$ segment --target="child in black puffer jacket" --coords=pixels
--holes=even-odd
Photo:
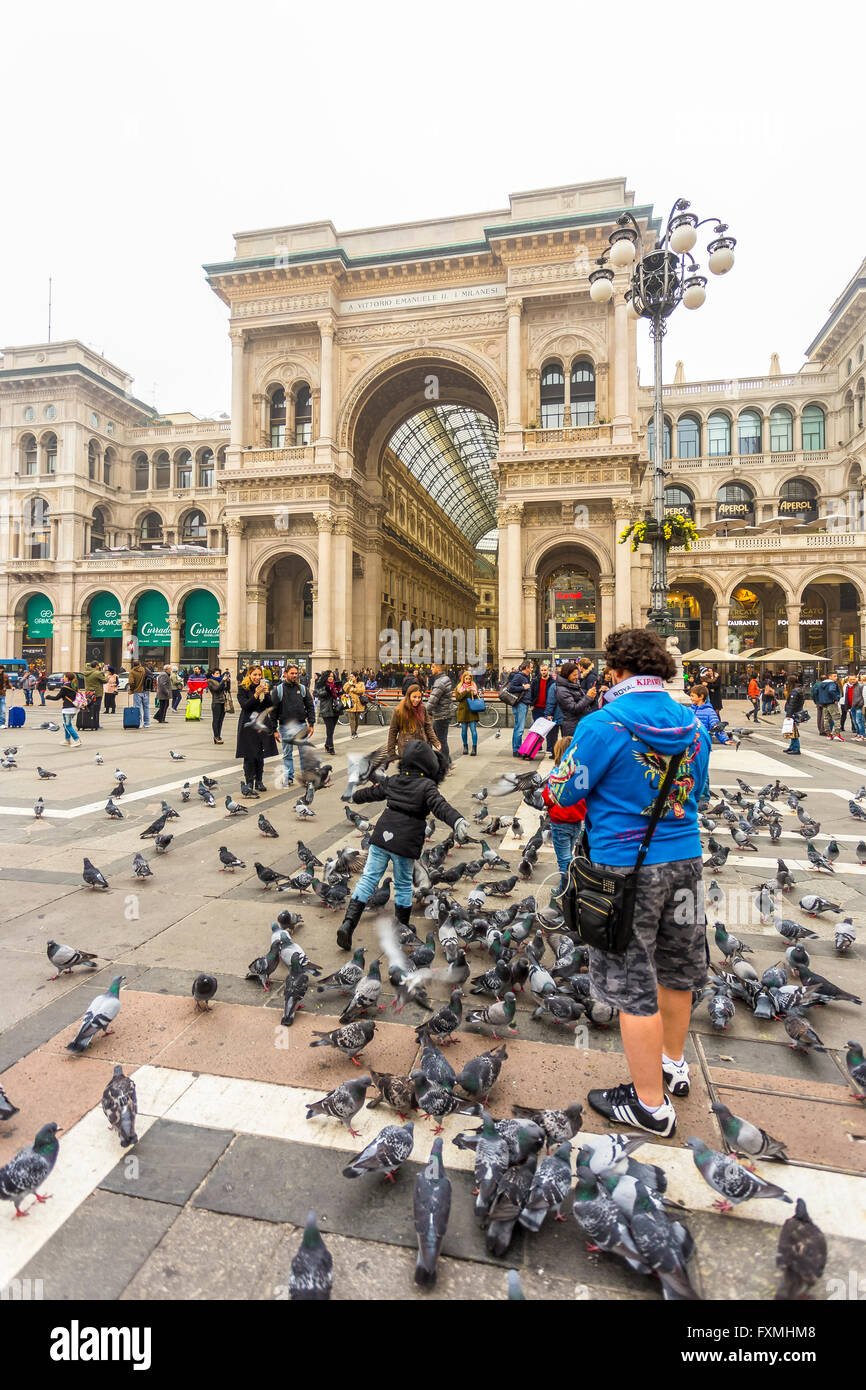
[[[396,775],[357,789],[351,798],[356,804],[385,800],[387,804],[373,831],[365,869],[356,886],[337,934],[337,945],[344,950],[351,949],[352,935],[366,905],[390,864],[393,868],[395,913],[398,922],[408,926],[412,902],[413,865],[423,849],[426,818],[431,815],[452,826],[459,844],[468,839],[468,826],[461,814],[442,797],[437,785],[445,771],[444,762],[427,742],[412,738],[406,743]]]

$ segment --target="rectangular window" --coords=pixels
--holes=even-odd
[[[793,424],[791,418],[783,419],[774,419],[771,415],[770,424],[770,446],[771,452],[788,452],[793,450]]]
[[[311,442],[311,421],[305,421],[296,423],[295,438],[295,442],[296,446],[308,446]]]
[[[178,487],[183,489],[192,487],[192,472],[191,468],[181,468],[178,473]]]
[[[25,461],[25,475],[30,476],[36,475],[37,471],[37,459],[35,454],[27,453]]]
[[[201,468],[200,475],[200,486],[203,488],[209,488],[214,486],[214,470],[212,466],[207,466]]]
[[[270,442],[271,448],[281,448],[285,447],[285,423],[272,424],[270,430]]]
[[[575,427],[586,427],[595,424],[595,403],[592,401],[579,401],[571,403],[571,414],[572,422]]]
[[[54,451],[46,453],[46,472],[49,474],[56,474],[57,455]],[[108,481],[108,477],[106,476],[106,482]],[[106,474],[107,476],[107,467],[106,469]]]
[[[541,427],[545,429],[558,429],[563,427],[564,413],[564,404],[559,402],[543,402],[541,406]]]

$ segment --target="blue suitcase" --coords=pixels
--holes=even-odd
[[[141,709],[136,705],[129,705],[123,710],[122,725],[123,729],[132,728],[139,728],[141,725]]]
[[[25,711],[24,707],[18,706],[13,706],[9,712],[8,725],[10,729],[22,727],[25,723]]]

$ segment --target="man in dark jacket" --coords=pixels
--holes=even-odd
[[[532,677],[530,689],[530,705],[532,712],[532,722],[546,715],[547,699],[553,681],[550,670],[550,663],[546,660],[542,660],[538,672]],[[546,747],[547,753],[552,756],[556,735],[556,725],[547,733]]]
[[[448,765],[451,761],[448,746],[448,729],[451,718],[451,705],[453,685],[450,677],[444,670],[442,664],[434,662],[431,667],[432,685],[430,695],[426,703],[426,708],[432,722],[435,735],[439,742]]]
[[[841,734],[841,714],[839,708],[839,702],[841,693],[839,684],[835,677],[829,676],[813,685],[813,694],[818,710],[818,733],[829,738],[844,741]]]
[[[386,800],[386,806],[373,831],[364,871],[355,888],[337,935],[337,945],[344,950],[351,949],[352,936],[366,904],[374,892],[390,863],[393,867],[395,916],[400,925],[409,925],[412,902],[413,864],[423,849],[426,819],[432,815],[454,828],[458,843],[465,843],[469,827],[460,813],[443,798],[436,785],[443,770],[434,748],[422,740],[410,739],[405,745],[396,775],[356,789],[351,799],[358,804]]]
[[[794,720],[794,729],[787,749],[783,750],[786,754],[800,755],[800,751],[799,730],[800,718],[805,702],[805,696],[799,676],[794,675],[785,705],[784,714]]]
[[[510,675],[506,688],[509,693],[517,697],[517,703],[513,705],[514,725],[512,743],[512,753],[516,758],[522,741],[530,704],[531,678],[530,680],[531,664],[529,660],[524,660],[518,669]]]
[[[270,703],[277,712],[278,733],[276,737],[281,747],[285,783],[290,786],[294,780],[293,751],[294,745],[291,734],[298,732],[298,726],[306,724],[306,737],[312,736],[315,720],[315,712],[312,699],[307,689],[300,684],[298,665],[290,664],[286,669],[284,679],[271,688]]]

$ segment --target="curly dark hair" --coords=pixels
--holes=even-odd
[[[609,635],[605,642],[605,653],[608,664],[614,669],[626,671],[635,675],[655,675],[669,681],[676,673],[676,663],[662,639],[655,631],[645,628],[620,628]]]

